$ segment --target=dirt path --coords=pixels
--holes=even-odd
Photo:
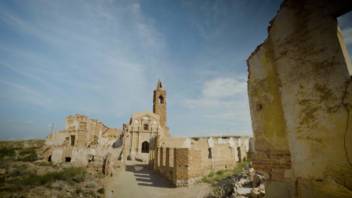
[[[152,171],[147,169],[145,165],[137,164],[131,164],[126,166],[126,170],[118,172],[113,174],[114,176],[107,178],[105,182],[105,194],[107,198],[174,198],[201,198],[207,195],[210,189],[209,185],[205,184],[196,184],[189,187],[183,187],[175,188],[165,179]]]

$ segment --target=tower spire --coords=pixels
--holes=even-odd
[[[156,89],[163,89],[163,86],[161,80],[160,82],[160,78],[157,83],[157,85]]]
[[[162,127],[166,127],[167,123],[167,118],[166,99],[166,91],[163,87],[162,82],[159,80],[158,80],[156,89],[154,90],[153,99],[153,113],[158,114],[160,118],[160,126]]]

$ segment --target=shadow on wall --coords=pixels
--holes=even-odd
[[[112,147],[114,148],[118,148],[122,146],[123,142],[124,141],[120,138],[118,139],[113,143]]]
[[[160,187],[167,188],[174,188],[174,186],[166,179],[160,176],[156,173],[155,173],[151,170],[149,170],[147,165],[130,165],[126,166],[126,171],[131,172],[133,172],[139,186],[145,186]]]

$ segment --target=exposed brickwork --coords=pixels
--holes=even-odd
[[[245,138],[235,137],[227,138],[220,137],[216,138],[210,137],[205,138],[193,138],[191,141],[191,148],[180,148],[160,147],[156,148],[159,153],[150,153],[155,155],[154,160],[151,164],[155,164],[158,159],[160,164],[154,165],[154,169],[171,181],[177,186],[183,186],[195,183],[197,181],[202,177],[210,173],[210,171],[216,171],[226,169],[232,169],[240,160],[238,151],[240,151],[242,156],[241,160],[246,159],[249,146],[249,138]],[[178,141],[179,145],[186,145],[179,141]],[[210,149],[212,153],[209,155]],[[186,139],[185,142],[190,141]]]

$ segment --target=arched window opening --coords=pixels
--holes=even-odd
[[[144,124],[143,126],[144,130],[148,130],[149,129],[149,125],[148,124]]]
[[[142,144],[142,153],[149,153],[149,143],[146,141],[145,140]]]
[[[50,154],[48,157],[48,162],[49,162],[53,161],[51,160],[52,156]]]
[[[159,102],[160,104],[164,104],[164,97],[163,96],[159,96]]]

